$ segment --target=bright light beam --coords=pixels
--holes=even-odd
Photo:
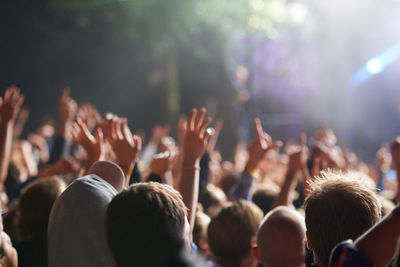
[[[381,73],[385,68],[396,60],[400,57],[400,42],[395,45],[377,56],[372,58],[368,60],[364,67],[358,70],[350,79],[349,84],[351,88],[356,88],[369,79],[374,75]]]

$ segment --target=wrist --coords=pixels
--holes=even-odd
[[[184,159],[182,165],[182,167],[188,167],[192,166],[193,167],[200,168],[200,160],[198,159]]]
[[[12,119],[8,119],[10,120],[1,120],[0,127],[3,129],[13,128],[14,126],[14,120]]]
[[[131,176],[134,168],[134,165],[133,164],[130,166],[119,165],[126,177],[127,178]]]
[[[245,167],[245,171],[250,174],[257,171],[258,169],[258,162],[257,164],[250,161],[249,160]]]

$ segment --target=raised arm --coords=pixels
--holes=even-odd
[[[397,206],[394,210],[368,231],[366,233],[356,240],[355,245],[360,251],[368,260],[373,266],[388,266],[392,259],[396,251],[396,250],[400,236],[400,206]]]
[[[185,204],[189,211],[188,218],[191,228],[193,230],[196,208],[198,197],[199,176],[200,168],[199,163],[209,141],[211,136],[210,132],[206,130],[207,126],[211,122],[211,118],[204,119],[206,111],[206,109],[202,108],[197,115],[197,109],[192,110],[187,122],[187,128],[183,143],[183,157],[181,171],[181,177],[179,186],[179,190],[182,195]]]
[[[307,156],[306,137],[304,133],[300,137],[299,145],[294,147],[293,147],[292,151],[288,152],[289,156],[289,160],[288,167],[286,172],[284,181],[281,187],[281,190],[276,199],[272,207],[282,206],[280,205],[286,206],[290,205],[292,201],[290,198],[290,193],[292,188],[293,181],[297,172],[300,171],[302,175],[303,180],[303,184],[305,195],[309,194],[308,193],[308,184],[307,180],[308,180],[310,176],[306,164],[307,160]]]
[[[230,194],[230,199],[234,200],[241,199],[250,199],[250,194],[251,188],[254,180],[255,174],[258,170],[259,164],[266,154],[270,149],[276,149],[282,147],[282,142],[278,141],[274,142],[273,143],[271,138],[263,129],[259,118],[255,118],[254,123],[255,137],[251,142],[248,149],[249,156],[246,164],[245,169],[237,183],[232,187]]]
[[[53,163],[63,156],[66,156],[68,151],[71,138],[71,132],[73,123],[77,110],[77,104],[70,96],[70,87],[65,87],[60,98],[58,109],[59,115],[59,123],[56,135],[54,146],[50,154],[49,163]]]
[[[14,123],[22,104],[24,100],[24,96],[20,93],[18,87],[12,86],[5,90],[3,99],[0,98],[0,120],[1,118],[0,127],[0,184],[3,185],[7,175],[10,159],[13,131]]]

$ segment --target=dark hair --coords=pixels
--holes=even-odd
[[[118,266],[162,266],[172,258],[178,254],[182,247],[183,233],[186,217],[186,209],[179,193],[169,186],[157,183],[143,183],[134,185],[115,196],[108,206],[106,217],[106,226],[108,242]]]

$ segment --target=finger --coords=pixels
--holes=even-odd
[[[104,140],[104,136],[102,131],[101,128],[97,128],[95,134],[95,136],[94,136],[96,140],[97,143],[99,144],[103,144]]]
[[[133,140],[134,144],[138,151],[139,153],[142,149],[142,139],[138,136],[134,135],[133,138]]]
[[[66,85],[63,89],[61,97],[62,100],[65,100],[69,98],[70,94],[70,88],[67,86]]]
[[[127,119],[126,118],[122,120],[122,132],[124,139],[128,140],[131,144],[132,140],[132,134],[129,128],[127,123]]]
[[[320,157],[316,157],[313,159],[312,172],[312,176],[314,177],[319,175],[320,169]]]
[[[302,147],[306,146],[307,139],[307,135],[305,133],[301,133],[300,136],[299,141],[299,145]]]
[[[118,140],[117,129],[117,121],[111,121],[111,138],[116,140],[117,138]],[[106,125],[105,127],[107,127]]]
[[[9,102],[11,96],[13,91],[12,87],[8,87],[10,88],[7,88],[4,94],[4,100],[5,102]]]
[[[195,129],[198,131],[202,127],[203,121],[206,111],[206,109],[205,108],[201,108],[196,119],[195,124]]]
[[[197,112],[197,110],[196,109],[192,109],[192,110],[189,116],[187,124],[188,124],[189,130],[193,131],[195,128],[195,120]]]
[[[18,88],[14,87],[13,86],[13,90],[10,99],[11,97],[11,102],[14,106],[17,101],[18,103],[19,96],[20,98],[20,93]]]
[[[86,125],[83,121],[79,119],[77,122],[79,127],[80,128],[82,137],[83,137],[88,140],[91,141],[93,141],[93,137],[92,135],[89,131]]]
[[[18,111],[19,110],[23,103],[25,99],[25,96],[23,95],[21,95],[18,99],[15,105],[15,107]]]
[[[72,126],[71,133],[73,137],[76,142],[81,143],[82,139],[81,135],[81,131],[79,127],[75,122]]]
[[[264,132],[262,127],[261,122],[259,118],[255,118],[254,121],[254,127],[256,135],[259,140],[262,140],[264,135]]]
[[[117,137],[119,140],[123,140],[124,139],[123,130],[123,124],[122,119],[118,119],[116,122],[116,133]]]
[[[213,118],[209,117],[205,120],[204,121],[200,129],[199,128],[199,132],[200,136],[203,135],[205,130],[212,120],[212,119]]]

